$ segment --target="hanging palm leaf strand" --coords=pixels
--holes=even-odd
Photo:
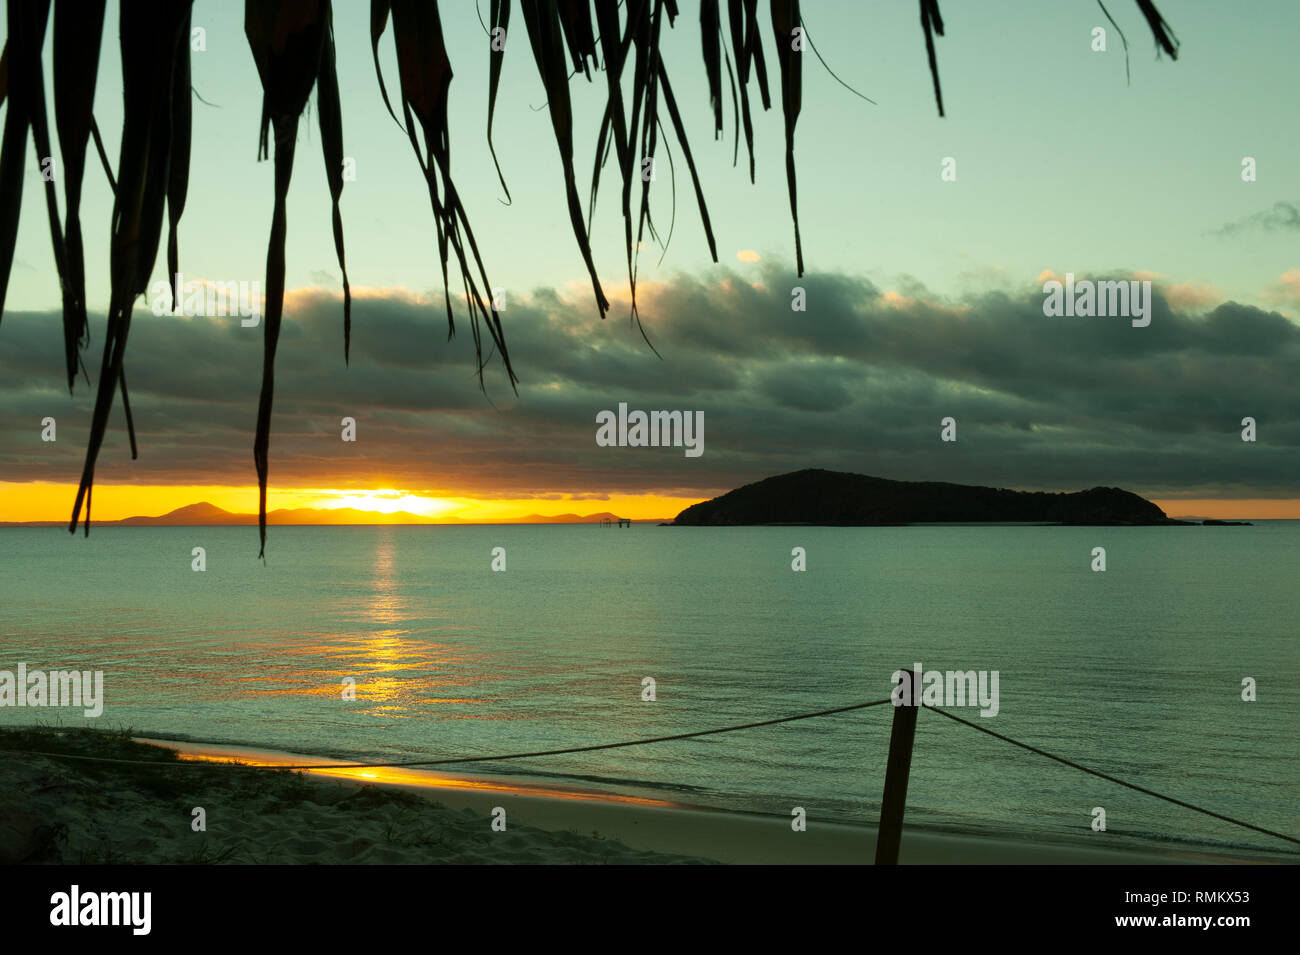
[[[134,300],[145,292],[161,239],[164,200],[167,196],[173,147],[173,85],[176,59],[187,46],[184,31],[191,4],[154,0],[139,0],[121,5],[119,32],[123,73],[123,129],[112,218],[110,258],[110,301],[104,351],[83,471],[69,527],[75,531],[84,499],[86,505],[85,530],[88,535],[95,464],[104,436],[116,386],[123,381],[123,363]]]
[[[1137,5],[1145,18],[1151,30],[1158,49],[1163,49],[1171,58],[1176,60],[1179,43],[1176,37],[1151,0],[1136,0]]]
[[[660,241],[652,221],[649,200],[651,184],[654,180],[659,128],[658,117],[659,79],[660,75],[659,47],[663,18],[666,12],[672,20],[676,12],[675,6],[666,8],[664,0],[654,0],[653,12],[629,21],[628,28],[636,48],[633,87],[633,108],[630,130],[634,139],[639,135],[641,160],[640,179],[641,190],[635,248],[641,249],[647,223],[655,240]],[[631,284],[634,291],[637,273],[638,256],[634,255],[633,261],[634,267]],[[650,163],[647,174],[646,162]]]
[[[928,62],[932,78],[939,116],[944,116],[941,86],[939,78],[934,40],[934,33],[944,36],[944,26],[938,5],[938,0],[920,0],[920,8],[921,22],[925,38]]]
[[[62,302],[67,378],[72,387],[88,335],[84,249],[79,215],[89,136],[93,140],[114,193],[110,249],[110,296],[104,350],[83,471],[70,524],[75,531],[84,502],[87,533],[95,466],[116,389],[120,385],[133,456],[137,448],[123,368],[134,299],[145,292],[161,240],[164,201],[168,223],[167,260],[173,307],[179,306],[178,230],[186,203],[191,139],[189,4],[186,0],[122,0],[119,29],[123,80],[123,127],[116,182],[92,113],[106,0],[59,0],[54,4],[55,114],[65,182],[66,222],[60,223],[54,177],[46,177],[45,196]],[[633,319],[637,320],[637,254],[646,232],[660,240],[648,200],[653,175],[641,175],[643,161],[653,161],[665,127],[659,108],[661,98],[689,169],[711,257],[717,262],[716,244],[698,172],[660,48],[665,16],[671,29],[679,12],[674,0],[534,0],[520,0],[528,39],[544,90],[561,162],[570,221],[602,318],[609,308],[594,265],[590,236],[601,171],[612,150],[621,179],[621,207]],[[343,283],[345,361],[350,360],[351,314],[340,205],[343,182],[342,120],[329,0],[245,0],[245,30],[264,90],[258,157],[267,159],[274,136],[275,197],[267,256],[263,372],[253,453],[259,482],[259,536],[265,553],[269,439],[275,361],[285,288],[286,205],[299,121],[313,86],[318,90],[320,132],[331,198],[333,235]],[[371,47],[383,102],[399,126],[380,68],[377,46],[391,14],[400,75],[404,126],[429,188],[445,293],[451,254],[460,268],[482,385],[484,361],[479,322],[485,323],[513,386],[516,382],[484,264],[450,171],[447,97],[452,76],[436,0],[371,0]],[[0,58],[0,103],[8,103],[0,143],[0,318],[4,309],[15,252],[29,129],[41,165],[51,157],[40,57],[52,0],[11,0],[7,9],[8,38]],[[716,138],[723,134],[722,65],[730,80],[734,122],[733,165],[744,133],[751,183],[755,178],[754,134],[748,85],[756,79],[763,110],[771,106],[755,0],[727,0],[727,25],[722,24],[721,0],[700,0],[701,47]],[[793,31],[801,25],[799,0],[770,0],[785,124],[786,173],[799,275],[803,272],[793,140],[802,100],[801,52],[792,48]],[[578,196],[573,154],[575,126],[568,86],[573,71],[590,78],[603,59],[607,87],[585,220]],[[499,179],[510,199],[491,136],[512,2],[492,0],[487,135]],[[945,34],[938,0],[918,0],[938,112],[945,115],[933,36]],[[1176,60],[1179,42],[1151,0],[1135,0],[1160,50]],[[638,175],[643,181],[634,229],[631,196]],[[444,295],[450,336],[454,317],[450,292]],[[623,74],[631,58],[632,78],[625,96]]]
[[[54,55],[53,70],[56,126],[62,159],[66,217],[62,243],[65,266],[62,298],[66,367],[70,392],[79,369],[90,383],[80,353],[88,343],[89,335],[85,287],[84,249],[79,214],[88,139],[93,135],[112,190],[117,189],[99,138],[92,113],[105,11],[105,0],[58,0],[54,5]],[[119,378],[132,459],[139,457],[124,368]],[[56,245],[61,240],[54,234]]]
[[[715,139],[721,136],[723,129],[723,107],[721,77],[722,65],[721,34],[719,0],[700,0],[700,23],[702,52],[708,83],[710,103],[714,115],[715,131]]]
[[[167,204],[169,225],[168,238],[168,277],[172,292],[172,310],[180,308],[180,279],[178,241],[178,230],[187,195],[192,130],[191,67],[189,38],[191,19],[188,11],[181,28],[182,37],[173,66],[172,81],[172,105],[173,109],[172,152],[169,169]]]
[[[462,279],[476,353],[478,378],[482,388],[485,363],[479,322],[485,323],[495,349],[500,353],[511,386],[518,382],[509,358],[498,311],[488,299],[493,293],[474,235],[451,175],[448,123],[448,101],[452,72],[445,46],[437,4],[418,0],[372,0],[372,41],[376,47],[391,11],[399,72],[403,115],[409,139],[427,183],[436,228],[450,338],[454,331],[452,299],[448,285],[449,254],[455,252]],[[423,152],[416,131],[417,120],[423,135]]]
[[[802,68],[802,49],[795,50],[795,29],[801,24],[799,0],[771,0],[771,17],[782,82],[782,100],[785,126],[786,168],[791,215],[794,227],[797,269],[797,274],[802,277],[804,269],[798,217],[794,140],[795,128],[801,108]]]
[[[8,105],[0,145],[0,317],[2,317],[13,260],[20,215],[28,133],[37,123],[36,114],[39,106],[40,122],[44,123],[44,86],[40,59],[50,7],[49,0],[35,0],[35,2],[10,2],[7,7],[7,39],[4,53],[5,83]],[[60,234],[55,241],[55,257],[61,285],[63,273],[62,239]],[[48,147],[43,151],[37,142],[37,164],[50,155]],[[47,181],[47,190],[54,185]]]
[[[491,0],[489,46],[490,51],[487,120],[487,141],[499,180],[506,194],[507,204],[511,201],[509,190],[502,173],[499,160],[496,153],[492,135],[494,114],[501,73],[505,52],[505,39],[508,34],[508,26],[510,14],[510,0]],[[376,45],[376,62],[377,70],[377,49]],[[374,39],[377,45],[377,35]]]
[[[615,151],[622,182],[621,199],[632,318],[645,336],[639,320],[636,292],[638,254],[646,229],[662,246],[651,212],[649,197],[662,127],[658,106],[661,95],[690,173],[711,258],[717,262],[716,243],[702,187],[682,118],[658,48],[665,15],[670,27],[678,14],[675,0],[654,0],[653,10],[648,0],[639,0],[634,9],[629,3],[628,17],[620,35],[617,0],[596,0],[597,22],[600,29],[609,93],[598,136],[589,215],[593,215],[601,168],[608,157],[611,141]],[[631,88],[631,117],[627,119],[622,92],[623,70],[633,45],[636,53]],[[634,236],[630,197],[634,180],[641,179],[641,194]],[[639,151],[634,152],[634,143],[639,143]]]
[[[345,360],[350,343],[350,295],[343,258],[342,229],[338,203],[342,188],[341,123],[334,66],[330,0],[246,0],[245,31],[264,91],[259,138],[259,159],[268,157],[270,137],[274,139],[274,203],[266,266],[263,371],[253,455],[259,482],[259,556],[265,557],[266,501],[269,467],[269,439],[274,390],[274,365],[282,320],[285,285],[286,200],[291,178],[299,121],[313,87],[317,87],[323,147],[333,205],[334,238],[344,281]]]
[[[326,27],[328,34],[322,48],[317,85],[317,111],[323,154],[332,206],[332,232],[343,284],[345,365],[350,362],[351,308],[350,285],[347,275],[340,201],[344,183],[343,174],[344,158],[341,107],[336,67],[331,16],[327,15]]]
[[[75,5],[59,0],[54,5],[54,38],[53,67],[55,120],[62,160],[65,203],[65,286],[63,300],[66,369],[70,391],[81,366],[80,351],[88,342],[88,325],[85,285],[84,248],[79,213],[105,13],[105,0],[89,0]]]
[[[609,308],[609,303],[599,282],[577,192],[573,153],[573,117],[568,85],[568,63],[565,56],[563,35],[556,0],[521,0],[525,23],[536,64],[544,86],[555,138],[560,152],[566,196],[572,228],[591,280],[599,312],[602,319]]]
[[[590,82],[591,78],[590,66],[598,67],[596,44],[591,15],[591,8],[588,0],[558,0],[560,22],[562,26],[566,42],[575,72],[582,72]]]
[[[635,165],[622,91],[622,70],[632,43],[630,31],[625,35],[619,24],[619,0],[594,0],[607,84],[607,100],[598,134],[589,205],[588,233],[594,215],[601,170],[612,144],[621,177],[621,206],[624,228],[627,272],[634,316],[636,312],[632,230],[630,204],[631,179]],[[644,10],[646,0],[636,0],[639,10]],[[629,10],[629,17],[635,15]]]
[[[749,159],[749,168],[751,183],[755,182],[754,138],[748,92],[748,86],[751,72],[755,74],[759,88],[762,107],[765,111],[771,108],[765,63],[757,20],[757,0],[729,0],[729,20],[733,52],[735,56],[741,107],[741,115]]]

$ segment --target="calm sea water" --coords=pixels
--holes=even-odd
[[[249,744],[349,758],[433,758],[582,745],[695,730],[886,698],[899,667],[999,671],[1000,712],[984,720],[971,708],[959,713],[1008,735],[1152,789],[1291,835],[1300,830],[1299,521],[1238,528],[913,527],[909,528],[691,528],[568,526],[271,528],[266,565],[258,562],[255,528],[93,528],[88,540],[57,528],[0,529],[0,667],[103,669],[106,709],[94,722],[71,710],[0,709],[0,722],[133,727],[138,734]],[[887,707],[688,741],[473,767],[469,771],[559,777],[701,805],[782,813],[803,805],[811,818],[875,822],[893,710]],[[908,824],[969,830],[1077,834],[1079,838],[1285,849],[1287,845],[1093,778],[922,711],[908,795]],[[1105,837],[1088,830],[1096,806],[1108,812]],[[1241,702],[1242,678],[1258,680],[1258,703]],[[1107,572],[1089,570],[1094,546],[1107,549]],[[807,572],[789,568],[795,545],[807,550]],[[207,571],[191,571],[193,546],[206,548]],[[490,571],[494,547],[506,548],[507,571]],[[341,700],[341,680],[356,679],[357,701]],[[642,701],[642,679],[657,682],[657,701]]]

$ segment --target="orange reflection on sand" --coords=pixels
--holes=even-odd
[[[576,801],[602,802],[665,808],[685,808],[682,804],[664,800],[558,785],[532,784],[518,780],[446,775],[418,768],[373,766],[351,767],[344,764],[337,768],[318,768],[301,771],[312,775],[424,789],[485,792]],[[325,758],[246,749],[239,747],[201,746],[178,742],[138,739],[138,741],[174,750],[181,760],[268,767],[302,765],[324,766],[342,761]]]

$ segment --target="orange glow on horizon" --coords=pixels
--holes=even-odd
[[[268,492],[268,510],[306,508],[333,512],[347,507],[366,514],[364,523],[483,523],[508,522],[532,515],[592,514],[607,512],[636,520],[670,520],[687,507],[710,496],[674,497],[655,495],[614,495],[606,499],[578,498],[572,496],[537,498],[482,498],[447,492],[434,495],[393,488],[271,488]],[[96,484],[91,521],[112,521],[139,516],[157,516],[204,501],[235,514],[257,514],[256,487],[211,485],[164,485],[148,486]],[[64,522],[69,520],[77,489],[75,484],[0,482],[0,522]],[[1171,519],[1183,516],[1234,520],[1300,519],[1300,499],[1222,498],[1191,499],[1152,499]]]
[[[539,498],[481,498],[451,493],[434,495],[397,489],[273,488],[268,489],[268,511],[303,508],[331,511],[349,508],[366,513],[365,523],[401,523],[409,520],[398,515],[411,515],[410,523],[481,523],[508,522],[535,514],[550,517],[566,514],[586,515],[607,512],[636,520],[668,520],[706,496],[678,498],[655,495],[611,495],[607,500],[567,496]],[[234,514],[257,515],[257,487],[209,485],[205,486],[160,485],[154,486],[95,484],[91,522],[120,520],[140,516],[159,516],[203,501]],[[78,487],[74,484],[36,482],[0,482],[0,522],[68,522]]]
[[[1292,499],[1189,499],[1157,500],[1153,499],[1152,503],[1161,508],[1168,517],[1176,519],[1183,517],[1229,520],[1270,520],[1285,519],[1300,520],[1300,500]]]

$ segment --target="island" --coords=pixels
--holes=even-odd
[[[1157,505],[1131,492],[1116,487],[1099,487],[1070,493],[1031,492],[939,482],[911,482],[819,469],[806,469],[761,480],[688,507],[677,516],[672,526],[729,525],[774,525],[891,526],[924,523],[1020,523],[1066,525],[1193,525],[1199,522],[1170,519]]]

